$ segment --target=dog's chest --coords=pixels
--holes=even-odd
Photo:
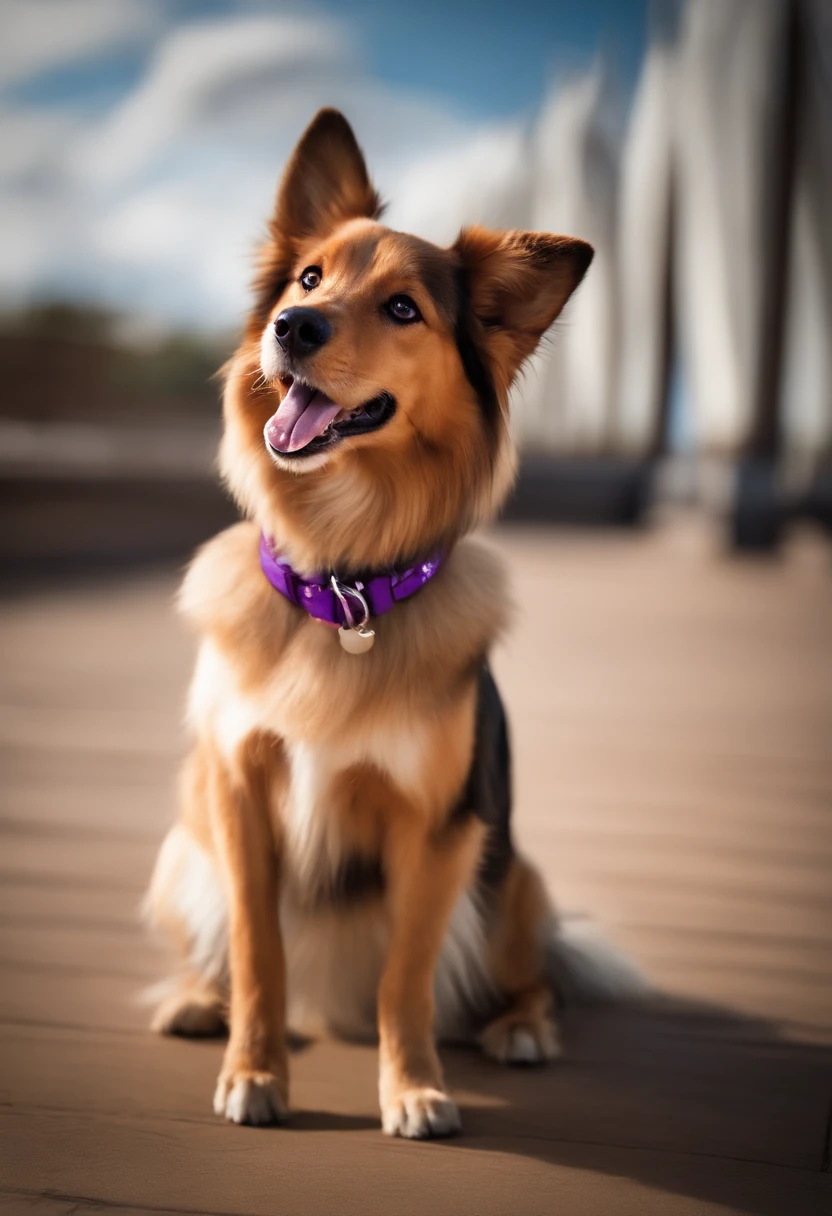
[[[291,673],[277,675],[253,692],[243,692],[223,655],[209,642],[202,646],[190,695],[189,718],[200,733],[209,732],[222,754],[229,760],[252,733],[260,732],[280,739],[287,769],[274,794],[272,812],[279,823],[289,870],[303,888],[333,880],[353,858],[358,846],[365,852],[371,836],[364,821],[374,812],[362,773],[380,773],[404,795],[418,800],[432,741],[431,725],[410,714],[405,722],[380,715],[374,725],[355,731],[345,717],[342,730],[330,730],[326,735],[304,724],[303,714],[299,713],[296,692],[290,685]],[[332,705],[332,715],[339,713],[339,706]]]
[[[360,766],[364,759],[359,749],[334,748],[330,746],[291,742],[285,745],[289,779],[285,792],[273,805],[273,814],[280,820],[287,868],[300,891],[313,896],[317,890],[333,889],[339,886],[350,862],[360,854],[370,857],[378,857],[378,841],[368,829],[372,815],[371,805],[362,806],[362,787]]]
[[[377,781],[372,781],[372,774],[381,774],[403,794],[417,801],[430,749],[430,737],[424,726],[417,719],[406,726],[389,725],[337,742],[283,741],[288,764],[288,789],[278,808],[291,868],[303,885],[312,888],[317,876],[334,882],[357,857],[373,858],[381,848]]]

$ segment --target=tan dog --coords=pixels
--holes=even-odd
[[[458,1111],[446,1092],[433,1037],[480,1033],[485,1052],[501,1061],[544,1061],[557,1054],[549,951],[558,934],[541,879],[511,848],[508,740],[500,700],[486,658],[507,617],[504,575],[493,553],[463,536],[498,509],[513,479],[514,455],[507,424],[507,395],[514,378],[587,270],[593,250],[580,240],[529,232],[464,231],[450,250],[381,226],[380,205],[351,130],[340,113],[324,109],[305,132],[285,172],[258,271],[256,303],[242,345],[227,368],[221,462],[224,476],[250,520],[227,530],[198,552],[181,591],[181,609],[202,640],[189,706],[195,744],[183,775],[181,818],[163,844],[148,898],[148,913],[180,942],[186,969],[158,1008],[154,1025],[164,1033],[209,1034],[228,1024],[229,1040],[214,1102],[216,1112],[242,1124],[281,1120],[288,1106],[287,1027],[359,1035],[380,1034],[380,1107],[385,1132],[412,1137],[450,1134],[459,1128]],[[260,531],[289,568],[295,595],[329,596],[346,627],[337,633],[274,587],[261,566]],[[404,568],[428,572],[420,589],[377,618],[362,607],[373,575],[395,582]]]

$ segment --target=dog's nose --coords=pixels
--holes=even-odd
[[[274,323],[276,337],[282,349],[288,354],[304,356],[312,353],[323,345],[331,335],[332,329],[325,317],[317,310],[307,307],[298,306],[286,309],[279,314]]]

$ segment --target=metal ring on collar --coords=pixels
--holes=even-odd
[[[352,630],[363,631],[370,618],[370,612],[366,599],[358,589],[339,581],[336,575],[331,574],[331,585],[343,609],[347,627]],[[346,596],[353,596],[359,603],[363,612],[363,618],[357,625]]]

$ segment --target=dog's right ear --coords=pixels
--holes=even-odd
[[[378,218],[383,210],[380,198],[371,184],[364,159],[349,123],[338,110],[326,108],[319,111],[300,139],[287,165],[278,189],[274,213],[269,222],[269,240],[261,251],[255,285],[258,313],[267,313],[282,291],[299,242],[309,237],[323,236],[345,221],[356,218]]]

